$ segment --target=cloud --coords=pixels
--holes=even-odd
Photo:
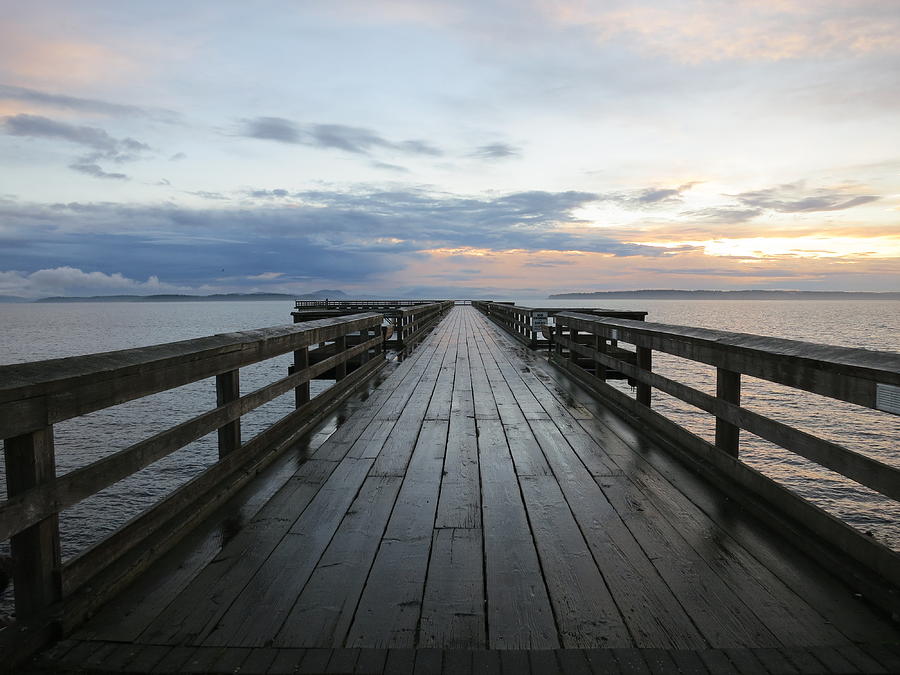
[[[654,186],[628,192],[612,193],[603,195],[603,200],[612,202],[626,208],[635,208],[642,209],[681,202],[683,194],[699,182],[693,181],[678,186],[669,188]]]
[[[240,135],[253,138],[276,141],[286,143],[300,143],[302,137],[300,129],[296,124],[286,119],[275,117],[258,117],[253,119],[245,120],[241,130]]]
[[[104,171],[99,165],[91,163],[74,163],[69,165],[69,168],[82,173],[99,178],[123,180],[128,180],[128,175],[121,173]]]
[[[475,158],[489,160],[502,159],[521,156],[521,152],[519,148],[510,144],[499,142],[479,146],[469,155]]]
[[[158,277],[151,275],[144,281],[128,278],[119,272],[107,273],[100,271],[86,272],[73,266],[59,266],[59,267],[39,269],[31,273],[13,270],[0,271],[0,294],[12,294],[27,297],[39,297],[59,295],[74,295],[149,294],[185,290],[182,287],[161,283]]]
[[[844,210],[875,201],[880,198],[875,195],[865,195],[849,196],[844,189],[818,189],[810,191],[805,190],[803,183],[790,183],[766,189],[741,193],[734,196],[742,203],[751,207],[762,208],[784,213],[819,212]]]
[[[394,172],[403,173],[409,173],[409,169],[399,165],[377,161],[372,161],[371,166],[375,168]]]
[[[245,277],[249,280],[257,280],[268,281],[277,279],[286,275],[282,272],[268,272],[259,274]]]
[[[167,110],[143,108],[138,106],[121,104],[95,99],[83,98],[57,94],[53,94],[29,88],[0,84],[0,100],[17,100],[33,104],[80,112],[94,113],[111,116],[125,116],[148,117],[162,121],[172,123],[176,122],[180,119],[176,112]]]
[[[276,117],[258,117],[245,120],[238,134],[246,137],[327,149],[336,149],[355,154],[367,155],[376,149],[386,149],[413,155],[438,156],[443,155],[442,151],[426,141],[414,139],[396,142],[388,140],[371,129],[337,124],[315,124],[301,125],[287,119]]]
[[[90,148],[91,152],[79,158],[68,167],[74,170],[100,178],[128,179],[126,175],[121,173],[107,173],[96,163],[101,160],[122,163],[135,160],[144,152],[152,150],[148,145],[129,137],[117,139],[111,136],[104,130],[97,127],[74,125],[56,121],[46,117],[26,114],[13,115],[2,118],[2,127],[8,135],[34,138],[57,139]]]

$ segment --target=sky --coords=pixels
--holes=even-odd
[[[704,289],[900,290],[900,3],[895,0],[366,0],[223,2],[4,1],[0,26],[0,294],[21,296],[247,292],[303,293],[325,288],[366,295],[449,296],[538,296],[552,292],[659,288]]]

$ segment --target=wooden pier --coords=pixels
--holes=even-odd
[[[702,401],[721,421],[715,444],[674,446],[679,434],[634,410],[648,403],[649,387],[673,387],[652,371],[648,349],[669,349],[642,321],[563,312],[547,330],[551,359],[511,334],[534,332],[489,319],[485,307],[437,304],[416,348],[385,372],[377,314],[358,314],[198,341],[66,361],[69,370],[50,375],[37,364],[0,367],[0,430],[4,435],[11,497],[0,509],[0,526],[17,556],[16,599],[22,625],[3,630],[9,660],[41,644],[54,643],[22,667],[38,671],[269,673],[698,673],[900,673],[897,579],[900,556],[833,518],[774,494],[741,473],[735,429],[763,423],[743,417],[733,383],[747,363],[733,344],[719,395],[732,409]],[[217,410],[122,452],[77,476],[54,477],[52,466],[52,423],[213,374],[221,392]],[[219,430],[221,460],[186,489],[89,552],[60,564],[56,515],[62,509],[215,428]],[[832,353],[830,385],[797,367],[795,386],[808,390],[837,386],[845,400],[875,408],[900,382],[900,354],[851,365],[841,350]],[[251,406],[294,389],[298,409],[275,431],[241,444],[239,419]],[[829,450],[826,462],[896,499],[897,470],[844,458],[832,446],[786,439],[808,454]],[[285,351],[296,353],[291,374],[263,390],[240,396],[237,368]],[[628,403],[602,390],[613,369],[641,385]],[[308,382],[328,370],[338,378],[331,394],[309,399]],[[617,342],[637,344],[636,359],[616,358]],[[339,426],[327,437],[316,429],[336,409]],[[884,385],[869,406],[868,376]],[[704,336],[677,335],[683,356],[690,341]],[[785,354],[775,381],[790,379]],[[310,358],[317,348],[329,350],[323,359]]]

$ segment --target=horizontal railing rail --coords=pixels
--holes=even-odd
[[[292,441],[305,433],[383,364],[382,315],[370,313],[214,336],[142,348],[29,363],[0,366],[0,436],[4,441],[8,499],[0,504],[0,540],[10,540],[17,624],[46,639],[60,625],[73,625],[137,575],[177,541],[196,522],[243,485]],[[60,476],[56,476],[53,424],[208,378],[215,378],[216,407],[157,434]],[[218,431],[219,459],[184,485],[98,543],[62,564],[57,514],[214,431]],[[241,417],[293,389],[295,409],[247,442],[241,440]],[[292,352],[294,360],[288,375],[247,394],[240,393],[240,368]],[[334,372],[336,384],[311,399],[309,381],[328,371]],[[327,344],[329,356],[311,365],[310,354]]]
[[[541,340],[543,327],[550,324],[556,315],[563,312],[578,312],[601,316],[639,320],[643,320],[648,315],[646,311],[582,308],[530,307],[518,306],[513,303],[473,300],[471,304],[516,339],[532,349],[547,343]]]
[[[864,407],[900,415],[900,354],[824,345],[753,335],[562,312],[556,316],[556,326],[545,330],[546,337],[552,342],[550,360],[567,369],[613,405],[641,419],[648,427],[678,448],[685,448],[758,495],[896,586],[900,586],[900,555],[751,469],[739,459],[741,429],[838,473],[893,500],[900,500],[900,469],[741,406],[741,376],[749,376]],[[651,408],[651,389],[657,389],[716,417],[715,442],[710,443]],[[652,371],[653,352],[661,352],[716,368],[716,396]],[[606,383],[608,369],[622,372],[637,386],[634,399]],[[619,342],[635,346],[630,359],[622,358]],[[890,598],[896,609],[898,598]]]
[[[295,308],[336,308],[340,309],[348,307],[353,308],[409,307],[419,305],[424,305],[444,302],[440,300],[422,300],[418,299],[394,300],[295,300]]]

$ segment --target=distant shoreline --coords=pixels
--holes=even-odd
[[[734,290],[728,291],[706,290],[637,290],[635,291],[607,291],[562,293],[549,295],[548,299],[556,300],[567,299],[643,299],[647,300],[666,299],[696,300],[701,299],[732,300],[900,300],[900,292],[827,291],[791,291],[769,290]]]
[[[242,294],[238,293],[224,294],[214,294],[205,296],[181,294],[162,294],[142,296],[138,295],[86,296],[75,296],[69,297],[63,296],[32,299],[13,296],[0,296],[0,303],[29,303],[33,304],[62,303],[99,303],[122,302],[188,302],[233,301],[288,301],[299,300],[348,299],[347,295],[341,291],[335,290],[296,295],[292,294],[268,293],[260,293]]]

